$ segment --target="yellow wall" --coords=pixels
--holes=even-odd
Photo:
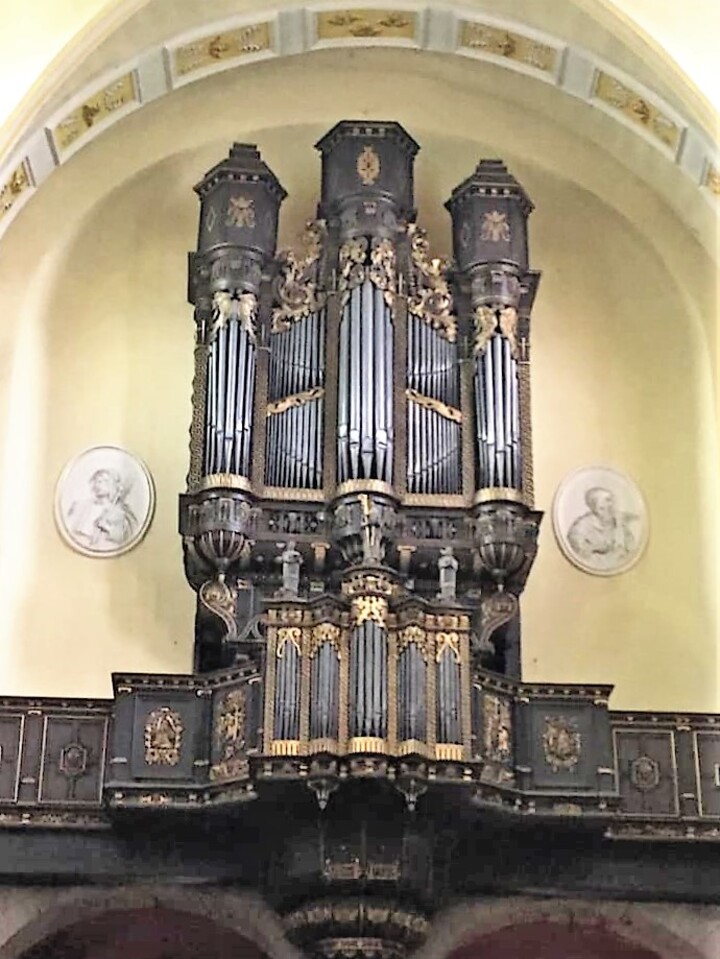
[[[449,229],[442,202],[482,155],[504,155],[537,204],[531,221],[532,263],[544,272],[534,316],[534,419],[538,507],[549,511],[553,492],[563,475],[580,464],[607,463],[633,474],[648,498],[652,527],[649,550],[634,571],[613,579],[587,577],[565,562],[554,543],[549,513],[524,602],[524,656],[527,679],[615,682],[615,707],[713,710],[718,707],[711,529],[716,494],[709,354],[701,323],[713,303],[714,270],[691,235],[646,187],[590,141],[526,108],[503,102],[460,64],[440,72],[411,53],[374,51],[349,58],[345,52],[268,63],[185,88],[123,121],[58,169],[15,220],[2,244],[0,294],[5,320],[0,331],[1,572],[4,596],[0,612],[0,690],[11,695],[108,695],[111,670],[178,671],[190,669],[194,597],[184,581],[175,513],[186,470],[192,363],[192,312],[185,302],[186,251],[194,245],[197,208],[191,185],[238,139],[255,141],[291,195],[284,208],[281,241],[288,244],[315,210],[319,167],[311,144],[341,115],[397,117],[423,145],[417,166],[419,209],[439,253],[448,253]],[[92,560],[73,553],[54,531],[52,508],[55,481],[67,458],[95,443],[118,443],[146,460],[157,482],[157,516],[145,542],[117,560]],[[616,179],[621,211],[600,198],[600,186]],[[337,96],[337,65],[344,65],[342,97]]]

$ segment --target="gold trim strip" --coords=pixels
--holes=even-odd
[[[271,487],[262,488],[261,499],[274,500],[312,502],[324,503],[324,495],[323,490],[317,489],[298,488],[288,487]]]
[[[428,758],[430,750],[427,743],[414,739],[399,742],[397,748],[397,756],[419,755]]]
[[[299,407],[313,401],[324,397],[324,388],[320,386],[316,386],[305,391],[287,396],[277,401],[268,403],[266,407],[266,414],[268,417],[282,413],[289,409]]]
[[[411,493],[405,495],[402,500],[403,506],[418,506],[456,508],[466,508],[472,505],[472,500],[461,494],[433,494]]]
[[[270,744],[270,754],[274,756],[296,756],[300,754],[300,740],[273,740]]]
[[[477,491],[473,499],[473,505],[498,500],[507,500],[527,505],[525,498],[522,492],[514,488],[496,487],[489,487]]]
[[[243,491],[252,492],[252,487],[249,479],[244,476],[224,473],[219,473],[215,474],[209,474],[201,477],[199,488],[201,490],[217,488],[227,488],[245,490]]]
[[[440,761],[462,761],[463,757],[463,746],[460,744],[437,743],[435,749],[435,758]]]
[[[337,487],[334,494],[334,498],[351,493],[362,493],[360,492],[385,494],[397,500],[397,496],[393,487],[383,481],[368,479],[357,479],[355,480],[348,480]]]
[[[390,752],[387,741],[379,737],[356,737],[349,739],[347,753],[359,753],[363,752],[388,754]]]
[[[438,414],[443,417],[459,424],[462,424],[462,413],[459,409],[452,407],[437,399],[422,394],[411,388],[407,388],[405,392],[406,397],[421,407],[428,409]]]
[[[308,754],[329,753],[335,755],[340,754],[339,741],[328,738],[320,738],[316,739],[310,740],[308,744]]]

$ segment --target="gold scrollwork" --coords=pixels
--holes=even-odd
[[[431,258],[426,232],[414,223],[407,226],[413,272],[414,287],[408,297],[408,309],[410,313],[420,318],[450,342],[455,342],[457,335],[457,327],[456,318],[452,315],[453,303],[447,278],[448,263],[440,258]]]
[[[380,159],[377,153],[371,145],[366,144],[358,156],[357,160],[356,169],[361,182],[366,186],[371,186],[376,182],[380,174],[381,168]]]
[[[315,624],[311,632],[308,648],[308,654],[310,658],[314,657],[321,646],[325,643],[329,643],[336,651],[339,658],[340,656],[340,628],[335,624],[327,622]]]
[[[268,403],[266,409],[266,415],[270,416],[282,413],[291,408],[299,407],[324,396],[324,388],[320,386],[316,386],[299,393],[284,397],[277,401]]]
[[[388,305],[392,307],[397,287],[396,272],[396,255],[395,248],[391,240],[386,238],[373,240],[370,253],[370,266],[368,272],[368,276],[372,283],[384,293],[384,299]]]
[[[276,654],[278,658],[282,658],[285,653],[286,646],[289,642],[296,648],[298,655],[302,655],[302,628],[295,626],[281,627],[278,630],[278,637]]]
[[[462,423],[462,414],[461,410],[450,406],[439,400],[432,397],[426,396],[411,388],[405,390],[407,398],[420,406],[431,410],[443,417],[457,423]]]
[[[449,632],[438,632],[435,638],[436,644],[436,652],[435,657],[437,662],[439,663],[446,649],[450,650],[454,657],[456,662],[460,663],[461,659],[459,634],[454,630]]]
[[[279,305],[273,309],[271,331],[275,334],[289,330],[293,323],[321,309],[325,305],[326,294],[317,290],[317,265],[321,256],[326,227],[325,220],[307,222],[303,238],[305,255],[299,258],[291,251],[285,251],[279,255],[280,268],[276,285],[276,293]]]
[[[381,574],[377,575],[373,574],[360,573],[351,576],[342,583],[342,591],[345,596],[355,596],[367,593],[377,594],[385,596],[392,596],[395,589],[393,584],[389,577]]]
[[[145,762],[149,765],[161,765],[174,766],[178,764],[182,745],[184,728],[181,716],[177,711],[167,707],[158,707],[148,713],[144,727]]]
[[[204,582],[200,588],[198,596],[201,604],[211,613],[219,618],[226,625],[226,639],[233,640],[237,635],[236,607],[237,593],[235,589],[229,586],[222,578],[218,578]]]
[[[368,242],[364,236],[348,240],[341,245],[338,256],[339,271],[338,288],[343,295],[364,281],[366,273],[365,264],[367,254]]]
[[[410,624],[399,631],[397,639],[398,654],[407,648],[410,644],[414,644],[422,654],[424,659],[427,661],[431,653],[431,645],[432,641],[426,630],[415,624]]]
[[[367,621],[372,621],[385,628],[387,620],[388,608],[387,600],[380,596],[357,596],[352,601],[352,619],[353,625],[358,626]]]
[[[681,134],[681,129],[673,120],[637,92],[614,77],[602,71],[597,71],[593,93],[595,97],[633,122],[644,129],[666,146],[673,148],[677,147]]]

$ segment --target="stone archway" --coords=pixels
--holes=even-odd
[[[539,900],[520,896],[471,902],[456,906],[438,915],[426,942],[412,959],[555,959],[559,956],[572,956],[578,959],[711,959],[717,955],[720,944],[720,912],[712,907],[555,899]]]
[[[300,954],[285,938],[280,919],[257,894],[214,887],[155,885],[139,885],[98,888],[73,888],[59,894],[51,889],[28,889],[26,901],[19,889],[9,905],[19,914],[15,932],[0,948],[0,959],[171,959],[190,959],[198,955],[213,959],[300,959]]]

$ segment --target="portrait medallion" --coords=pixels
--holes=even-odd
[[[153,517],[155,498],[153,482],[148,470],[141,460],[123,449],[111,446],[97,446],[84,451],[69,462],[63,471],[57,484],[55,500],[55,518],[58,529],[65,542],[75,550],[87,556],[106,558],[118,556],[129,551],[140,542],[147,532]]]
[[[627,571],[638,562],[646,546],[648,535],[648,514],[642,494],[636,484],[626,475],[608,467],[595,466],[578,469],[566,477],[558,487],[553,504],[553,525],[556,538],[561,550],[568,560],[580,569],[593,575],[610,576]]]

